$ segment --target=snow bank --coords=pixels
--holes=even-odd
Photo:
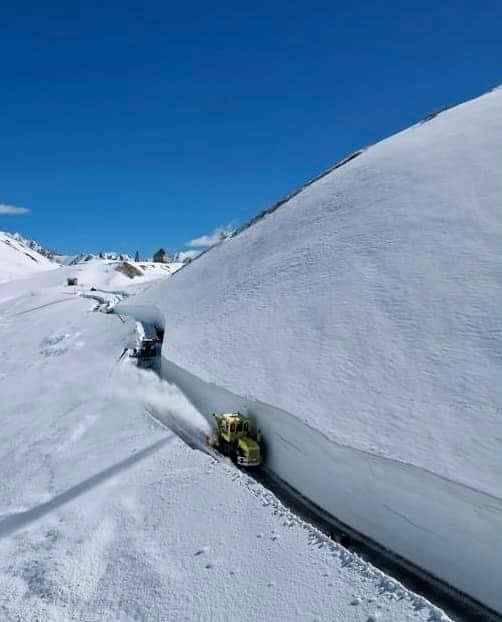
[[[322,432],[330,442],[403,464],[401,491],[405,492],[407,464],[486,495],[495,521],[499,520],[502,473],[501,448],[502,364],[502,284],[500,207],[502,199],[502,92],[497,90],[390,137],[319,180],[233,238],[207,252],[169,280],[147,291],[140,302],[160,305],[167,320],[163,356],[201,380],[248,399],[278,409]],[[459,568],[479,565],[472,547],[464,547],[460,533],[451,533],[446,544],[421,525],[427,511],[442,517],[442,525],[455,524],[452,513],[461,510],[467,531],[477,511],[468,494],[455,509],[446,507],[447,496],[431,496],[420,510],[418,494],[411,504],[396,490],[392,505],[395,515],[416,524],[413,541],[407,542],[406,555],[461,589],[502,611],[502,597],[495,589],[486,594],[481,573],[466,580]],[[310,476],[309,461],[321,464],[330,457],[321,452],[304,460],[302,473],[284,464],[292,485],[306,494],[314,490],[328,502],[334,482],[321,483]],[[488,540],[491,531],[478,530],[476,538],[484,540],[483,568],[501,583],[501,566]],[[356,503],[360,514],[376,513],[366,497],[353,499],[347,491],[336,500],[341,513]],[[385,515],[373,518],[372,536],[392,548],[394,538],[386,530]],[[365,469],[356,475],[360,487],[373,485]],[[284,439],[297,444],[301,456],[302,438]],[[422,551],[436,552],[424,561]]]

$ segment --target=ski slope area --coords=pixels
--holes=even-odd
[[[135,321],[92,311],[92,302],[71,292],[49,272],[36,278],[0,285],[0,471],[0,617],[7,622],[16,620],[85,621],[270,619],[277,620],[402,620],[446,621],[446,615],[293,516],[269,492],[230,465],[188,448],[161,422],[176,420],[202,435],[207,432],[207,422],[174,386],[118,360],[123,348],[134,339]]]
[[[366,150],[360,156],[315,182],[272,213],[200,257],[168,281],[153,287],[141,297],[141,303],[155,305],[165,314],[166,330],[163,353],[168,370],[176,369],[196,395],[217,395],[252,412],[265,429],[268,414],[280,412],[294,424],[282,426],[282,446],[275,428],[267,440],[271,465],[293,486],[340,517],[355,520],[353,526],[492,607],[502,611],[500,562],[494,543],[502,517],[502,382],[502,264],[499,256],[502,243],[502,90],[498,89],[412,127]],[[336,478],[336,457],[349,450],[351,458],[341,472],[351,475],[351,488]],[[322,451],[296,430],[302,425],[323,438]],[[392,472],[383,502],[374,487]],[[335,464],[323,482],[323,468],[330,460]],[[391,515],[394,534],[389,532],[387,521]]]
[[[11,280],[20,278],[40,272],[57,268],[58,266],[35,250],[30,248],[20,240],[8,233],[0,231],[0,284]]]

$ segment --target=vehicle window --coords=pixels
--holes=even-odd
[[[245,422],[244,425],[244,431],[247,432],[248,432],[248,422]]]
[[[243,428],[243,425],[241,421],[239,421],[237,425],[237,430],[238,432],[242,432]]]
[[[230,426],[230,432],[233,433],[235,432],[235,427],[236,429],[235,423],[231,423]]]

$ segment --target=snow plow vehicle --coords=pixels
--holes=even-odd
[[[252,423],[249,417],[244,416],[239,413],[227,413],[219,414],[213,413],[217,426],[217,437],[208,440],[209,445],[215,448],[224,455],[230,457],[238,466],[247,467],[259,467],[262,463],[262,452],[260,444],[259,433],[255,439],[252,434]]]
[[[137,360],[137,366],[146,368],[151,367],[154,365],[156,358],[159,353],[159,340],[144,337],[141,338],[137,347],[129,348],[128,353],[129,357]]]

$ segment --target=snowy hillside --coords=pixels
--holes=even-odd
[[[59,256],[58,253],[45,247],[37,241],[28,239],[17,232],[11,235],[14,239],[32,250],[34,250],[45,257],[49,259],[54,260]]]
[[[62,256],[62,263],[69,265],[74,265],[100,259],[102,260],[119,261],[132,261],[132,258],[128,255],[124,253],[108,252],[102,252],[98,254],[88,253],[82,253],[78,255],[74,256]]]
[[[60,256],[55,259],[64,266],[76,266],[77,270],[88,270],[85,266],[106,266],[105,270],[115,269],[130,279],[147,280],[169,276],[173,274],[184,265],[182,262],[174,262],[164,263],[149,261],[134,261],[132,258],[125,254],[106,252],[98,255],[94,254],[83,254],[76,256]],[[103,269],[98,267],[98,270]]]
[[[21,289],[32,286],[36,289],[38,281],[46,287],[64,287],[68,278],[77,278],[77,287],[65,287],[67,296],[74,293],[89,295],[103,302],[113,304],[130,294],[122,295],[123,290],[135,293],[149,287],[158,279],[170,278],[179,268],[181,264],[156,264],[152,262],[131,263],[120,261],[103,260],[98,258],[77,264],[57,266],[58,270],[52,270],[48,273],[34,279],[24,278],[23,283],[19,283],[17,278],[4,283],[0,289],[0,303],[16,297]]]
[[[177,420],[201,435],[208,433],[208,424],[177,389],[120,359],[121,352],[135,340],[135,321],[95,311],[94,297],[117,296],[131,298],[145,286],[134,279],[122,290],[106,291],[125,277],[103,262],[88,262],[0,285],[0,584],[0,618],[4,622],[46,620],[52,621],[207,620],[351,620],[359,622],[370,620],[447,622],[442,612],[338,545],[290,513],[270,492],[224,461],[218,462],[184,444],[162,423]],[[78,268],[79,287],[66,288],[65,279]]]
[[[117,270],[122,272],[131,279],[153,279],[172,275],[183,266],[183,263],[177,262],[165,263],[145,261],[136,262],[132,261],[125,261],[117,265]]]
[[[57,265],[39,251],[43,250],[41,246],[33,242],[26,240],[17,234],[13,235],[5,232],[0,231],[0,283],[28,276],[38,272],[55,269]]]
[[[72,272],[77,278],[79,274],[84,275],[88,283],[95,273],[98,279],[102,273],[108,274],[108,285],[115,285],[116,286],[125,285],[132,280],[138,282],[151,280],[168,277],[175,273],[182,265],[178,263],[169,263],[139,262],[102,259],[98,257],[94,257],[80,262],[73,262],[67,265],[67,271]]]
[[[166,318],[165,375],[176,379],[204,412],[221,404],[247,409],[258,418],[269,444],[269,465],[296,488],[362,532],[501,612],[502,567],[493,543],[499,538],[502,518],[502,340],[502,220],[502,90],[497,90],[416,125],[374,146],[322,178],[236,236],[199,257],[170,280],[153,287],[142,296],[142,304],[158,305]]]

